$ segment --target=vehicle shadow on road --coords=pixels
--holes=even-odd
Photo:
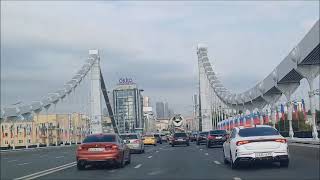
[[[119,169],[119,168],[113,165],[88,165],[85,170],[112,170]]]
[[[250,164],[246,165],[242,165],[238,166],[237,170],[246,171],[258,170],[262,169],[266,170],[264,169],[287,169],[289,168],[280,167],[280,164],[278,163],[268,163],[257,162]]]

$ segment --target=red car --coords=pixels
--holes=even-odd
[[[78,146],[76,153],[77,167],[80,171],[81,170],[85,169],[86,165],[91,164],[110,164],[115,165],[120,168],[124,167],[125,165],[130,163],[131,161],[130,149],[128,147],[118,135],[114,133],[110,133],[106,134],[102,133],[103,134],[95,134],[87,136],[84,140],[82,144]]]

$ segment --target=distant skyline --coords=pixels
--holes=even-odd
[[[144,90],[143,95],[149,96],[153,102],[167,101],[176,114],[192,115],[192,96],[198,89],[198,73],[196,47],[198,43],[204,43],[208,45],[208,55],[211,62],[225,86],[234,92],[240,93],[252,87],[270,73],[305,35],[319,18],[319,1],[275,1],[189,2],[178,1],[172,2],[153,2],[139,1],[135,2],[97,1],[93,2],[87,1],[25,1],[1,1],[1,107],[22,101],[22,104],[27,104],[61,88],[85,62],[89,49],[99,49],[101,56],[101,67],[108,89],[112,90],[118,83],[119,78],[130,77]],[[78,91],[82,99],[73,99],[71,105],[66,103],[57,109],[69,111],[88,110],[87,103],[88,90],[82,89]],[[302,80],[301,85],[294,95],[295,98],[303,97],[309,107],[307,95],[308,88],[306,80]],[[315,82],[315,86],[319,89],[319,76]],[[90,86],[85,82],[82,86]]]

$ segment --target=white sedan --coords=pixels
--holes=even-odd
[[[288,167],[289,163],[289,152],[288,148],[287,141],[277,130],[270,126],[266,125],[258,125],[247,127],[242,126],[238,127],[235,127],[232,131],[229,138],[224,142],[223,146],[224,164],[230,163],[231,168],[234,169],[241,163],[248,163],[256,161],[261,161],[280,162],[280,166],[284,167]]]

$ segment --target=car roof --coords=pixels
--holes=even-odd
[[[87,135],[89,136],[98,136],[107,135],[111,135],[115,136],[118,134],[114,133],[98,133],[94,134]]]
[[[122,133],[124,134],[119,134],[122,135],[138,135],[138,133]]]
[[[239,126],[235,128],[241,129],[252,128],[257,127],[255,128],[264,127],[274,128],[272,126],[268,125],[255,125],[251,126]]]

